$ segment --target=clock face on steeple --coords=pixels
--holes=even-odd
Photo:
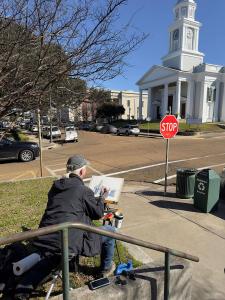
[[[190,39],[193,37],[193,32],[191,28],[188,28],[187,31],[187,38]]]
[[[199,31],[202,24],[195,19],[195,14],[197,5],[195,0],[173,0],[177,2],[176,3],[173,9],[174,16],[174,20],[169,29],[169,53],[163,57],[163,64],[164,66],[187,71],[192,70],[192,67],[199,65],[203,62],[204,54],[199,52],[198,48],[199,44]]]
[[[187,28],[186,39],[186,43],[188,51],[189,50],[193,50],[193,35],[194,37],[193,29],[191,28]]]

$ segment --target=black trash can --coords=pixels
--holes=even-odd
[[[177,197],[185,199],[193,198],[194,194],[195,180],[195,176],[197,172],[197,170],[195,169],[178,169],[177,172],[176,189],[176,193]]]
[[[221,179],[220,184],[220,199],[224,201],[225,201],[225,170],[223,170],[222,174],[220,176]]]

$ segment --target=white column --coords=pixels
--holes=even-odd
[[[148,91],[148,97],[147,112],[147,118],[152,118],[152,88],[149,88]]]
[[[142,97],[142,91],[140,88],[139,93],[139,119],[142,120],[142,102],[143,104],[142,100],[143,102]]]
[[[217,80],[216,85],[216,97],[214,107],[213,118],[213,122],[218,122],[219,118],[219,102],[220,96],[219,98],[220,94],[220,82],[221,81]]]
[[[161,112],[164,117],[167,113],[168,111],[168,84],[165,84],[164,87],[164,92],[163,103],[161,103]]]
[[[180,36],[181,40],[181,47],[179,48],[184,49],[185,47],[185,39],[186,41],[185,36],[185,26],[183,26],[183,28],[181,32],[181,38]]]
[[[198,51],[199,45],[199,30],[196,30],[196,46],[195,51]]]
[[[199,102],[200,100],[199,107],[199,119],[202,123],[207,121],[207,115],[208,117],[207,110],[207,92],[208,84],[205,82],[201,82],[201,90],[200,97]]]
[[[221,96],[222,94],[221,99],[222,106],[221,104],[221,110],[220,121],[224,122],[225,120],[225,82],[223,82],[223,86]]]
[[[186,120],[189,120],[193,118],[193,106],[194,98],[193,100],[194,82],[191,80],[187,82],[187,95],[186,110],[186,114],[185,116]]]
[[[175,114],[177,114],[179,120],[180,118],[180,114],[181,98],[181,80],[178,79],[177,83],[176,92],[176,103],[175,105],[176,109]]]

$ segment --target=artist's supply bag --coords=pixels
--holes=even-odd
[[[4,271],[7,268],[14,262],[18,261],[17,260],[27,256],[28,255],[28,251],[27,246],[22,243],[13,243],[13,244],[5,246],[5,247],[0,249],[0,272]]]

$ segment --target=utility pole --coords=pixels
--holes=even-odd
[[[40,174],[42,178],[43,176],[43,170],[42,155],[42,145],[41,132],[41,128],[40,113],[40,109],[37,110],[38,127],[38,136],[39,140],[40,156]]]
[[[50,143],[52,143],[52,105],[51,92],[51,88],[50,91],[50,97],[49,95],[50,99],[49,97],[50,112]]]

